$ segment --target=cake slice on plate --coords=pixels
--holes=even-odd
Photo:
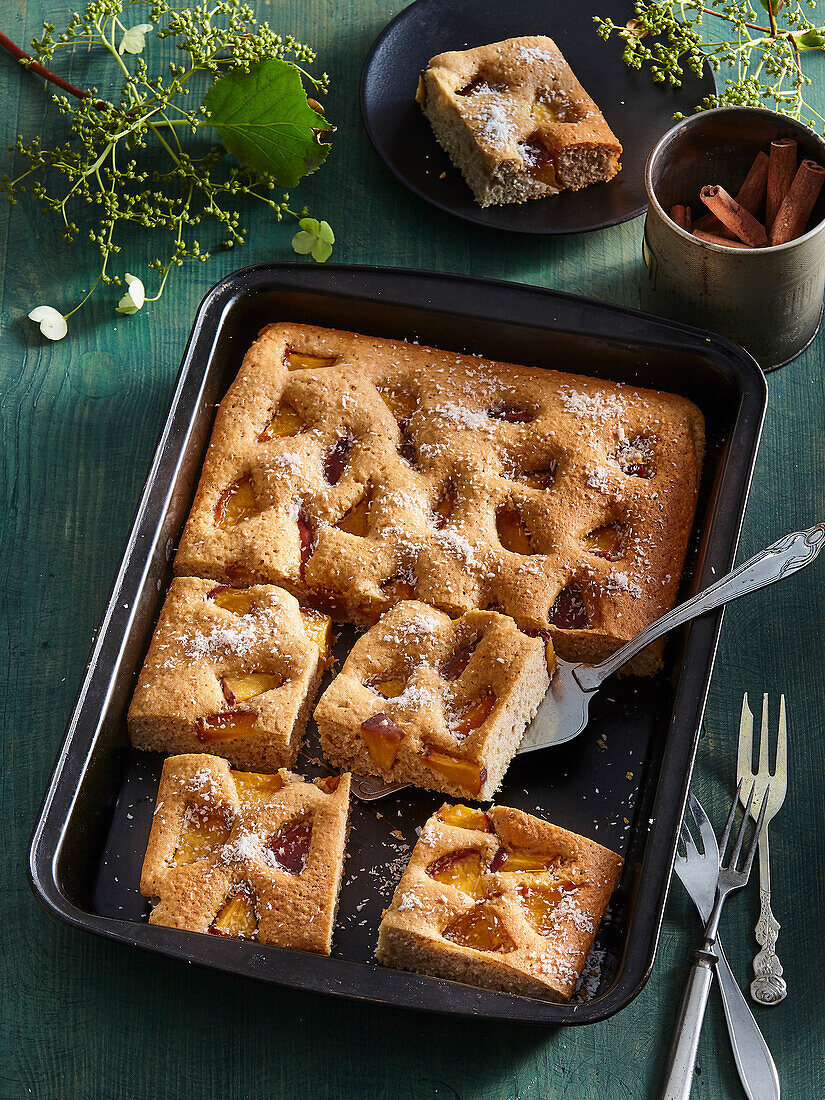
[[[622,148],[595,102],[582,87],[552,38],[528,35],[463,51],[446,52],[433,57],[421,75],[416,96],[440,143],[460,171],[481,207],[521,202],[610,180],[619,172]]]

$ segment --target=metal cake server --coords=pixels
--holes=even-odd
[[[604,661],[597,665],[577,664],[559,659],[547,694],[516,751],[521,754],[565,743],[579,735],[586,727],[591,699],[604,681],[651,643],[669,631],[732,600],[783,579],[814,561],[825,543],[825,522],[808,529],[788,534],[769,546],[709,587],[656,620]],[[353,781],[352,792],[363,800],[371,801],[398,790],[407,784],[389,783],[377,776],[366,776]]]

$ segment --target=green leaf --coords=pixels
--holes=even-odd
[[[292,246],[295,252],[302,255],[309,254],[317,241],[317,237],[313,234],[309,232],[299,232],[294,235],[292,242]]]
[[[209,113],[208,121],[218,132],[224,147],[244,164],[255,171],[272,176],[278,185],[294,187],[302,177],[316,170],[328,155],[329,146],[318,142],[317,133],[334,129],[324,118],[309,106],[298,69],[291,63],[271,58],[252,65],[248,72],[229,72],[217,78],[206,94],[203,104]]]
[[[318,262],[324,262],[328,259],[332,252],[332,245],[328,242],[317,239],[311,251],[312,258]]]
[[[815,49],[822,49],[825,45],[825,28],[812,28],[802,34],[792,35],[796,48],[801,51]]]

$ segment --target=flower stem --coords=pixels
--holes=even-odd
[[[70,94],[80,99],[88,98],[89,93],[79,88],[47,69],[22,50],[4,34],[0,31],[0,46],[18,60],[26,62],[26,68]],[[96,101],[97,109],[103,109],[106,105],[101,101]]]

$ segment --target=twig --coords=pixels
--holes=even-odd
[[[53,73],[38,62],[34,61],[31,56],[22,50],[4,34],[0,31],[0,46],[18,60],[27,62],[26,68],[77,98],[82,99],[88,98],[89,93],[81,89]],[[106,105],[101,101],[97,101],[95,105],[99,109],[103,109]]]

